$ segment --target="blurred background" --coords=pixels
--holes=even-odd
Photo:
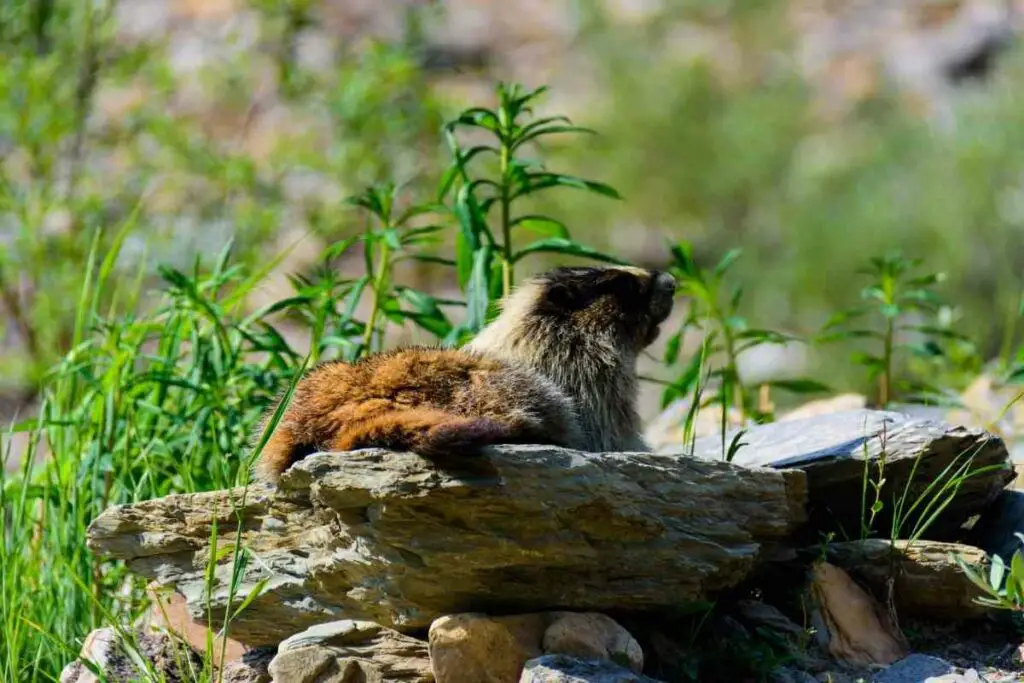
[[[544,208],[565,221],[576,239],[646,266],[667,263],[666,241],[690,240],[697,258],[712,265],[732,247],[743,248],[734,276],[746,285],[745,312],[753,324],[800,333],[813,331],[834,311],[857,303],[866,261],[896,246],[948,276],[941,290],[985,359],[1009,348],[1020,311],[1024,240],[1024,53],[1017,38],[1024,24],[1020,0],[454,0],[446,2],[351,0],[4,0],[0,8],[0,389],[5,417],[29,411],[40,379],[70,344],[86,260],[96,234],[101,255],[126,220],[134,224],[114,269],[125,282],[151,282],[161,262],[188,270],[198,255],[211,260],[231,237],[242,261],[261,264],[291,247],[252,306],[288,296],[287,274],[313,269],[325,245],[362,230],[362,223],[339,203],[368,184],[390,178],[431,193],[446,162],[440,125],[466,105],[493,105],[496,79],[551,86],[544,107],[600,132],[596,138],[544,149],[549,164],[609,183],[625,197],[616,203],[570,192],[550,195]],[[761,359],[766,366],[816,364],[835,388],[856,387],[858,374],[828,355],[807,359],[781,350]],[[449,272],[424,267],[402,271],[404,282],[442,293],[457,290]]]

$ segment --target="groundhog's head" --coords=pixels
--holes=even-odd
[[[534,314],[560,325],[567,325],[584,334],[602,336],[613,334],[620,340],[638,351],[650,345],[657,337],[660,331],[659,327],[672,311],[676,286],[676,280],[666,273],[630,267],[577,267],[556,269],[540,275],[531,284],[537,289],[534,301]]]
[[[504,302],[502,314],[472,345],[478,348],[508,349],[511,344],[532,346],[559,345],[563,351],[582,343],[588,346],[593,342],[629,353],[637,353],[652,343],[659,334],[659,326],[672,311],[676,282],[668,273],[628,267],[567,267],[553,270],[522,282]]]

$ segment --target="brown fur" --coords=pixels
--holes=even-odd
[[[636,409],[636,356],[657,337],[658,327],[671,310],[674,283],[669,276],[630,268],[574,268],[552,271],[522,284],[503,304],[502,314],[464,349],[407,348],[374,355],[355,363],[331,362],[321,364],[300,381],[291,402],[261,454],[256,476],[272,482],[298,459],[321,450],[345,451],[373,447],[412,451],[431,458],[471,453],[486,445],[505,443],[551,444],[583,450],[645,450]]]

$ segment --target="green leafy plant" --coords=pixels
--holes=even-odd
[[[986,574],[979,568],[968,562],[959,554],[954,554],[954,559],[964,573],[973,584],[979,588],[984,595],[975,599],[977,603],[997,609],[1010,611],[1020,615],[1024,612],[1024,552],[1018,548],[1014,553],[1008,567],[1000,555],[992,555],[989,559],[989,569]],[[1024,544],[1024,534],[1014,533],[1017,538]]]
[[[414,205],[404,210],[396,206],[396,187],[390,183],[369,188],[361,195],[350,198],[347,202],[365,210],[374,221],[368,223],[362,236],[357,241],[362,241],[365,257],[365,274],[354,283],[354,291],[358,294],[368,287],[371,298],[371,311],[357,355],[363,355],[381,350],[383,343],[381,320],[400,324],[409,320],[436,337],[445,338],[454,328],[440,307],[441,301],[423,292],[393,284],[394,267],[404,260],[446,261],[420,252],[422,246],[436,242],[436,234],[444,229],[444,225],[432,224],[415,227],[409,223],[417,217],[444,209],[433,205]]]
[[[447,203],[457,222],[456,261],[459,285],[467,294],[468,318],[460,334],[478,331],[494,312],[493,303],[513,289],[516,264],[531,254],[555,254],[593,259],[613,263],[625,263],[620,259],[592,249],[572,239],[568,228],[561,221],[548,216],[517,211],[519,207],[542,191],[559,187],[580,189],[605,197],[620,198],[615,190],[602,183],[548,170],[540,160],[526,156],[527,150],[551,136],[569,133],[593,133],[588,129],[577,126],[564,116],[551,116],[532,119],[534,103],[546,89],[524,90],[520,85],[500,83],[497,88],[499,102],[496,109],[472,107],[445,125],[444,133],[453,160],[442,179],[438,194],[440,201]],[[463,144],[456,133],[461,129],[472,129],[488,138],[488,142]],[[540,238],[518,248],[513,239],[513,232],[532,232]]]
[[[949,342],[969,343],[965,337],[952,329],[942,315],[944,310],[941,299],[933,288],[944,280],[943,273],[919,273],[921,261],[906,258],[897,250],[880,257],[871,258],[869,266],[859,271],[872,279],[861,293],[864,304],[838,313],[827,321],[817,340],[824,343],[844,340],[863,339],[876,343],[872,350],[855,352],[853,360],[866,369],[868,380],[878,388],[872,403],[884,407],[898,399],[948,403],[955,400],[923,372],[914,377],[900,372],[903,355],[931,361],[948,357]]]
[[[670,366],[678,365],[684,336],[689,332],[699,333],[703,340],[700,349],[681,365],[675,378],[667,384],[662,396],[663,407],[678,398],[692,394],[691,409],[687,417],[685,429],[690,434],[698,409],[712,405],[720,406],[723,444],[731,410],[736,410],[741,424],[748,421],[763,422],[773,418],[765,407],[760,387],[749,387],[742,380],[739,370],[739,359],[741,354],[766,344],[783,344],[799,340],[794,336],[771,330],[751,327],[740,311],[743,295],[743,286],[728,284],[726,276],[740,255],[739,249],[730,250],[712,269],[704,269],[697,263],[689,243],[680,243],[670,247],[672,258],[670,271],[678,283],[678,291],[688,305],[688,312],[680,327],[667,341],[664,361]],[[767,381],[761,386],[799,393],[826,392],[827,387],[809,379],[776,379]],[[741,444],[735,438],[725,458],[730,461]]]

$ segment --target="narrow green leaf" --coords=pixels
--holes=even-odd
[[[404,211],[394,222],[396,226],[404,226],[406,222],[415,217],[430,214],[443,214],[448,213],[448,208],[444,205],[440,203],[427,203],[412,206]]]
[[[434,255],[424,254],[409,254],[402,257],[398,260],[413,260],[422,262],[442,265],[447,266],[456,266],[458,265],[457,261]]]
[[[997,590],[1002,586],[1006,568],[1005,564],[1000,555],[993,555],[991,558],[991,565],[989,575],[989,583],[992,588]]]
[[[499,131],[499,119],[493,111],[480,107],[476,107],[465,110],[461,113],[456,120],[447,124],[450,128],[459,125],[479,127],[495,132]]]
[[[540,127],[533,129],[528,132],[522,132],[515,140],[510,147],[510,150],[514,152],[523,145],[538,138],[549,135],[563,133],[580,133],[597,135],[596,131],[583,127],[571,125],[548,125],[550,126]]]
[[[716,277],[720,277],[726,273],[735,263],[741,255],[741,249],[735,248],[727,252],[715,267],[713,272]]]
[[[407,245],[423,243],[429,238],[446,229],[446,226],[434,224],[426,226],[406,230],[401,233],[401,241],[403,245]]]
[[[401,249],[402,245],[401,238],[398,230],[394,228],[387,228],[380,231],[379,233],[389,248],[396,251]]]
[[[490,301],[489,278],[491,267],[492,253],[490,247],[484,246],[475,252],[473,256],[472,271],[469,279],[467,297],[467,317],[466,324],[469,329],[476,331],[482,328],[486,323],[488,308]]]
[[[525,215],[517,218],[512,221],[512,225],[520,227],[531,232],[551,237],[566,239],[570,239],[570,235],[567,227],[561,222],[553,218],[541,215]]]
[[[329,261],[339,257],[348,251],[351,247],[360,242],[364,239],[365,235],[361,232],[359,235],[353,236],[343,240],[338,241],[328,246],[321,255],[321,258],[326,261]]]
[[[826,385],[815,380],[809,379],[787,379],[783,380],[772,380],[765,383],[774,388],[801,394],[814,393],[827,393],[832,390]]]
[[[674,365],[677,361],[681,345],[682,337],[682,330],[672,335],[667,341],[664,359],[666,364],[670,365]]]
[[[532,174],[525,185],[512,194],[512,200],[548,188],[561,186],[585,190],[611,198],[622,199],[621,195],[609,185],[602,183],[562,174],[544,172]]]
[[[516,253],[513,257],[513,261],[517,262],[528,255],[536,253],[555,253],[580,257],[620,265],[629,265],[626,261],[564,238],[548,238],[531,243]]]
[[[663,403],[662,408],[666,407],[675,397],[688,394],[699,378],[705,361],[707,356],[705,350],[694,354],[683,369],[663,395]]]

